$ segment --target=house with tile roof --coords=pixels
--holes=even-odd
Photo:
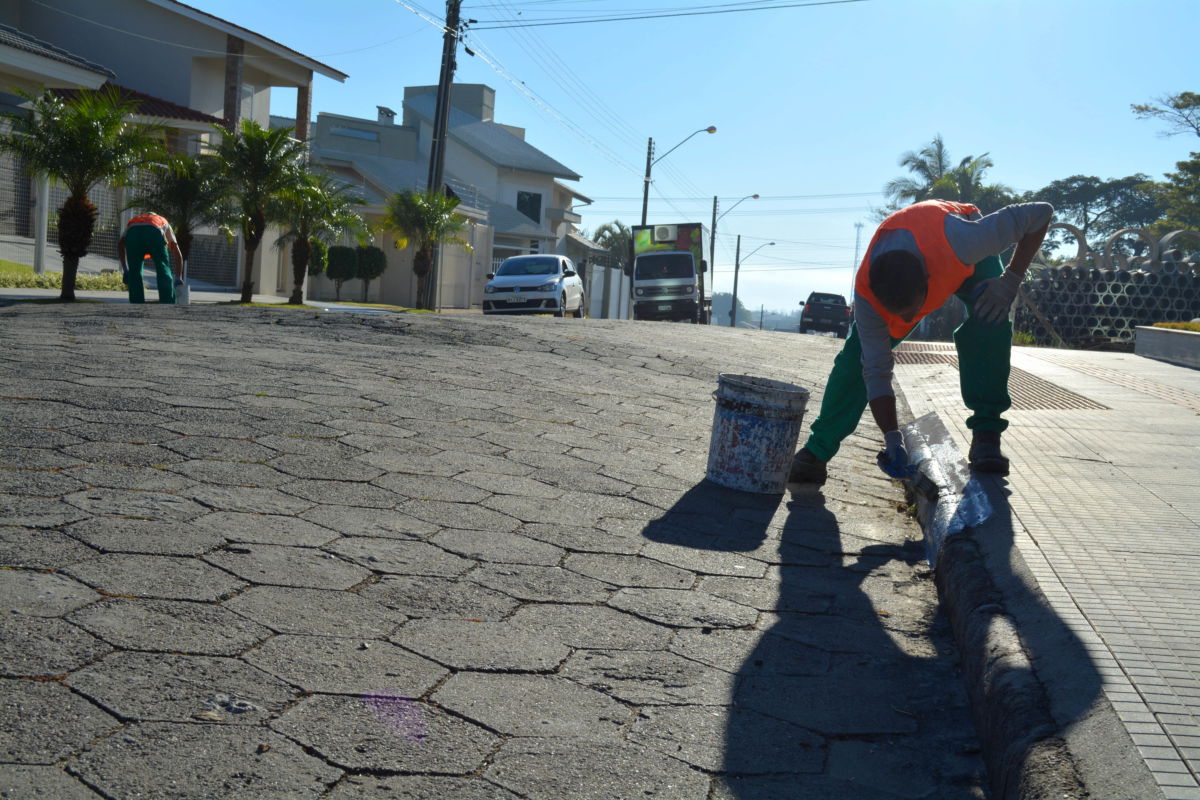
[[[137,103],[136,121],[152,122],[169,130],[168,143],[193,152],[214,135],[213,123],[234,127],[240,119],[253,119],[266,128],[271,116],[271,89],[295,89],[296,138],[308,139],[307,122],[311,116],[314,74],[343,82],[348,75],[269,38],[174,0],[0,0],[0,93],[16,88],[27,90],[96,88],[108,82]],[[240,265],[241,247],[213,245],[212,264],[189,263],[190,276],[220,286],[237,286],[244,269],[250,269],[258,292],[290,292],[290,266],[276,248],[262,247],[253,265]],[[122,217],[117,193],[96,192],[102,217],[93,251],[98,255],[114,249]],[[31,225],[5,222],[30,210],[29,197],[13,196],[13,213],[5,214],[5,199],[0,189],[0,243],[8,233],[29,235]],[[0,104],[19,105],[19,98],[0,94]],[[0,162],[0,184],[4,184],[5,166]],[[57,209],[53,195],[47,205]]]
[[[494,121],[495,90],[483,84],[453,84],[445,172],[446,189],[460,200],[459,211],[471,221],[468,237],[474,248],[470,255],[460,248],[445,248],[440,285],[442,307],[467,308],[481,306],[486,275],[504,258],[525,253],[552,252],[566,254],[580,264],[597,246],[578,234],[575,227],[581,220],[573,206],[592,201],[562,181],[579,181],[580,175],[526,141],[523,129]],[[379,105],[376,120],[319,113],[312,143],[314,161],[352,185],[368,200],[363,212],[370,218],[380,217],[387,196],[410,189],[422,190],[427,186],[436,86],[406,87],[400,124],[396,124],[396,112]],[[411,270],[411,253],[392,254],[393,267],[372,285],[379,301],[409,305],[416,301],[416,282]],[[314,296],[333,297],[332,283],[317,279],[310,288]]]

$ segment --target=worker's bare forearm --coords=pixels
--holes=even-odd
[[[875,421],[883,433],[898,429],[898,422],[895,397],[891,395],[883,395],[869,400],[869,406]]]
[[[1047,225],[1022,237],[1018,242],[1012,258],[1007,268],[1010,271],[1023,276],[1034,258],[1039,251],[1048,229]]]

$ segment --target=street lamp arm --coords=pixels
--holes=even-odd
[[[714,133],[718,130],[715,126],[709,126],[709,127],[695,131],[683,140],[662,155],[650,162],[650,166],[656,164],[695,135],[703,132]],[[649,180],[648,175],[646,180]]]
[[[747,199],[759,199],[760,195],[758,194],[753,194],[748,196],[743,197],[737,201],[725,211],[720,214],[715,220],[718,221],[737,207],[742,202]]]

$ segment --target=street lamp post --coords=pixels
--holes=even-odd
[[[735,252],[735,272],[733,292],[730,314],[730,327],[736,327],[738,279],[740,267],[740,240],[741,236],[739,235],[737,241],[737,248]],[[775,245],[775,242],[769,242],[759,246],[746,257],[747,260],[764,247]]]
[[[715,237],[718,221],[735,208],[739,204],[747,199],[758,199],[760,195],[756,193],[748,196],[742,197],[719,216],[717,215],[718,205],[718,197],[714,195],[713,202],[713,215],[710,233],[709,264],[709,282],[711,287],[711,291],[715,294]],[[710,317],[709,321],[710,325],[712,321]]]
[[[653,166],[691,138],[701,132],[714,133],[718,130],[715,126],[710,126],[695,131],[665,153],[657,158],[653,158],[654,148],[654,141],[651,136],[648,140],[648,144],[643,192],[643,201],[641,219],[641,225],[646,226],[648,205],[648,193],[651,180],[651,170]]]

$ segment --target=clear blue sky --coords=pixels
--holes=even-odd
[[[811,291],[848,291],[858,222],[866,248],[886,181],[903,174],[897,159],[941,133],[953,159],[988,152],[995,163],[987,178],[1023,192],[1078,173],[1110,179],[1140,172],[1158,178],[1200,145],[1194,137],[1162,138],[1160,122],[1135,119],[1129,105],[1200,87],[1200,50],[1195,43],[1200,0],[877,0],[727,13],[680,14],[800,4],[805,0],[463,0],[463,17],[476,19],[465,40],[477,57],[460,52],[457,82],[486,83],[497,90],[496,120],[526,128],[529,142],[583,175],[576,188],[596,202],[580,210],[587,230],[614,219],[638,223],[647,138],[653,136],[661,155],[696,130],[715,124],[719,132],[695,136],[654,166],[649,222],[710,221],[714,194],[724,211],[740,198],[758,192],[719,221],[715,263],[717,292],[731,289],[736,235],[741,234],[743,262],[738,295],[749,308],[791,310]],[[437,83],[441,32],[409,7],[441,20],[446,5],[438,0],[184,0],[191,5],[274,39],[350,75],[345,84],[318,78],[314,88],[313,111],[375,118],[375,105],[400,109],[404,86]],[[658,19],[501,28],[496,25],[677,13]],[[275,113],[294,113],[294,93],[275,93]]]

